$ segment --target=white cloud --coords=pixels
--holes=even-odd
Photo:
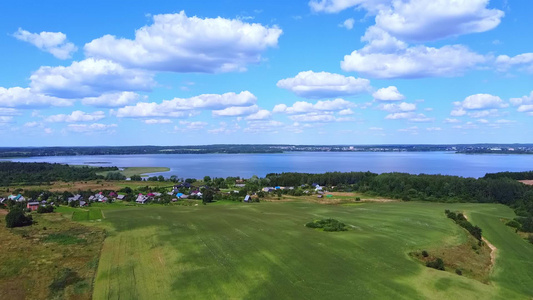
[[[416,113],[411,111],[412,112],[402,112],[392,113],[386,116],[385,119],[392,120],[406,119],[411,122],[419,122],[421,123],[426,122],[430,122],[434,120],[433,118],[430,118],[421,113],[419,114]]]
[[[465,100],[460,104],[464,109],[471,110],[481,109],[494,108],[501,108],[509,106],[504,103],[500,97],[487,94],[476,94],[466,97]]]
[[[370,11],[375,11],[379,8],[385,8],[387,4],[391,3],[391,0],[311,0],[309,3],[311,10],[315,12],[336,13],[351,7],[359,8],[363,8]]]
[[[39,107],[62,106],[69,106],[73,104],[73,101],[65,99],[48,96],[34,92],[28,88],[14,87],[5,89],[7,88],[0,87],[0,106],[4,107],[17,108],[32,108]]]
[[[460,123],[461,121],[457,119],[451,118],[446,118],[444,121],[444,123]]]
[[[496,59],[495,63],[498,70],[504,72],[514,66],[522,67],[527,72],[533,73],[533,52],[529,53],[525,53],[517,55],[513,57],[510,57],[506,55],[499,55]]]
[[[270,111],[266,110],[260,110],[250,115],[245,118],[247,120],[261,120],[270,119],[272,114]]]
[[[91,113],[86,113],[82,111],[77,110],[68,115],[64,114],[53,115],[45,118],[44,122],[92,122],[100,120],[106,117],[104,111],[98,111]]]
[[[74,132],[81,133],[87,133],[102,132],[106,131],[108,132],[112,132],[112,129],[117,127],[117,124],[108,124],[94,123],[92,124],[70,124],[67,126],[67,130]]]
[[[346,55],[341,63],[341,68],[345,71],[354,71],[369,77],[378,78],[412,78],[435,77],[447,77],[460,76],[466,71],[474,68],[477,64],[485,62],[486,58],[483,56],[473,52],[464,46],[460,45],[449,45],[438,48],[428,47],[420,45],[391,53],[369,52],[365,49],[353,51],[350,55]]]
[[[243,116],[252,114],[258,112],[259,108],[256,104],[255,105],[245,107],[241,106],[236,106],[228,107],[224,109],[220,110],[213,110],[212,113],[213,116],[225,116],[223,117],[232,116]]]
[[[333,122],[337,120],[336,117],[331,114],[319,112],[314,112],[312,113],[311,113],[295,115],[290,116],[290,119],[296,122]]]
[[[484,32],[492,29],[499,25],[504,14],[501,10],[486,8],[490,0],[410,0],[408,1],[392,1],[392,7],[389,9],[381,9],[375,19],[376,25],[393,35],[405,40],[418,41],[425,41],[441,39],[446,37],[472,33]]]
[[[111,108],[112,107],[122,107],[132,103],[136,102],[140,99],[140,95],[136,93],[132,92],[118,92],[116,93],[111,93],[103,94],[97,97],[87,97],[82,99],[82,104],[90,106]]]
[[[382,104],[378,106],[378,109],[393,113],[396,112],[405,112],[412,111],[416,110],[416,104],[412,103],[409,103],[403,102],[399,104],[393,103]]]
[[[474,118],[495,117],[499,116],[499,111],[496,109],[490,109],[486,110],[480,110],[472,111],[468,113],[468,116]]]
[[[348,108],[346,109],[344,109],[338,112],[339,115],[351,115],[355,113],[351,110],[353,109]]]
[[[13,120],[13,116],[0,116],[0,123],[11,123]]]
[[[73,52],[77,51],[77,48],[74,44],[67,42],[67,38],[65,34],[60,32],[50,32],[32,33],[20,28],[12,35],[19,40],[27,42],[32,44],[43,51],[48,52],[60,59],[66,59],[71,58]]]
[[[339,111],[347,109],[355,106],[355,104],[349,101],[339,98],[334,100],[318,101],[314,104],[308,102],[302,101],[295,102],[290,108],[284,104],[279,104],[274,107],[273,112],[276,113],[299,114],[304,113],[326,111]]]
[[[271,120],[253,120],[255,121],[250,121],[246,124],[249,126],[242,131],[246,132],[257,133],[271,132],[275,132],[279,131],[284,124],[282,122]]]
[[[65,67],[61,66],[55,67],[41,67],[29,77],[31,81],[30,86],[36,92],[58,97],[65,98],[97,97],[104,93],[112,92],[133,91],[137,90],[148,91],[155,85],[153,78],[153,74],[141,70],[127,69],[118,64],[108,60],[99,60],[90,58],[78,62],[74,62],[69,66]]]
[[[526,95],[522,97],[518,98],[511,98],[510,101],[512,105],[516,106],[526,104],[533,104],[533,91],[528,95]]]
[[[147,119],[142,121],[146,124],[168,124],[173,122],[169,119]]]
[[[462,116],[466,115],[467,112],[461,107],[460,107],[458,108],[457,108],[451,111],[450,115],[456,117]]]
[[[533,104],[528,104],[526,105],[520,105],[517,110],[519,112],[528,112],[533,111]]]
[[[399,101],[405,99],[404,95],[401,94],[395,86],[390,86],[386,88],[382,88],[373,93],[372,95],[375,100],[382,101]]]
[[[338,74],[326,72],[320,72],[306,71],[298,73],[295,77],[283,79],[277,82],[277,86],[291,91],[297,95],[308,98],[323,98],[343,96],[355,95],[369,92],[371,88],[369,80],[362,78],[348,77]]]
[[[134,41],[109,35],[96,39],[85,45],[84,49],[87,56],[108,59],[118,62],[126,66],[161,71],[188,72],[224,72],[245,70],[247,64],[261,62],[261,53],[270,47],[276,47],[282,31],[279,27],[266,27],[257,23],[250,24],[237,19],[209,18],[187,17],[184,11],[174,14],[162,14],[153,16],[153,24],[136,30]]]
[[[0,115],[3,116],[9,116],[20,115],[20,113],[17,109],[11,108],[0,107]]]
[[[197,121],[192,121],[194,122],[188,121],[180,121],[179,124],[185,127],[183,128],[176,126],[173,128],[177,131],[194,130],[199,130],[205,128],[208,124],[207,122]]]
[[[41,123],[33,121],[34,122],[26,122],[23,126],[28,128],[32,128],[37,127],[42,125]]]
[[[429,127],[425,129],[428,131],[440,131],[443,129],[439,127]]]
[[[353,18],[348,18],[350,19],[346,19],[343,23],[339,24],[339,27],[343,27],[347,29],[348,30],[349,30],[353,29],[355,21]]]
[[[175,98],[171,100],[165,100],[161,103],[149,102],[140,102],[133,106],[128,106],[118,109],[116,113],[117,117],[153,117],[168,116],[177,117],[189,115],[195,112],[187,112],[197,109],[205,110],[209,109],[214,110],[221,110],[230,107],[250,106],[256,103],[257,99],[253,94],[248,91],[244,91],[238,94],[232,92],[223,94],[204,94],[189,98]]]

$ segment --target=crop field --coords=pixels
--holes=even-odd
[[[501,222],[499,218],[513,218],[512,210],[502,205],[484,204],[446,204],[403,202],[377,203],[351,203],[347,205],[327,205],[298,201],[288,202],[265,202],[254,204],[227,204],[220,202],[215,205],[186,207],[182,206],[158,206],[121,208],[106,210],[104,220],[97,225],[106,226],[108,235],[103,245],[92,299],[356,299],[531,299],[533,292],[533,245],[527,243]],[[490,274],[489,284],[447,271],[440,271],[428,268],[408,254],[415,251],[438,249],[460,245],[468,241],[468,233],[444,215],[445,208],[465,212],[473,223],[481,227],[486,238],[497,248],[495,265]],[[349,232],[324,232],[304,227],[305,223],[322,218],[334,218],[348,225]]]

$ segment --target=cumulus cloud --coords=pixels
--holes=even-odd
[[[97,97],[87,97],[82,99],[82,104],[90,106],[111,108],[114,107],[122,107],[136,102],[140,99],[140,95],[136,93],[132,92],[119,92],[115,93],[111,93],[103,94]]]
[[[318,123],[327,122],[333,122],[337,120],[337,118],[333,115],[329,113],[318,112],[314,112],[312,113],[293,115],[289,117],[292,120],[296,122],[320,122]]]
[[[168,124],[173,122],[169,119],[147,119],[142,121],[146,124]]]
[[[179,123],[182,127],[175,126],[174,129],[178,131],[193,130],[199,130],[205,128],[208,124],[207,122],[197,121],[180,121]]]
[[[533,90],[530,94],[519,98],[511,98],[510,101],[514,106],[518,106],[517,111],[522,112],[527,112],[531,115],[533,111]]]
[[[95,123],[91,124],[70,124],[67,126],[67,130],[74,132],[81,133],[86,133],[105,132],[112,132],[115,127],[116,129],[117,125],[118,124],[108,124]]]
[[[338,112],[339,115],[351,115],[355,113],[351,110],[353,109],[348,108],[346,109],[344,109]]]
[[[326,72],[320,72],[306,71],[298,73],[295,77],[283,79],[277,82],[277,86],[291,91],[297,95],[308,98],[323,98],[343,96],[355,95],[369,92],[371,88],[369,80],[362,78],[348,77],[338,74]]]
[[[428,131],[440,131],[443,129],[439,127],[429,127],[425,129]]]
[[[461,102],[457,101],[452,104],[456,107],[451,111],[450,115],[455,117],[467,115],[474,118],[494,117],[499,115],[499,109],[502,108],[508,107],[509,105],[503,101],[500,97],[488,94],[476,94],[467,97]]]
[[[350,55],[346,55],[341,63],[341,68],[345,71],[354,71],[369,77],[378,78],[412,78],[435,77],[450,77],[459,76],[468,70],[475,68],[477,65],[486,61],[485,57],[476,53],[461,45],[449,45],[438,48],[428,47],[421,45],[399,50],[392,53],[369,52],[365,49],[353,51]]]
[[[410,111],[411,112],[400,112],[392,113],[386,116],[385,119],[392,120],[406,119],[411,122],[430,122],[434,120],[433,118],[428,117],[423,114],[420,113],[418,114],[414,112]]]
[[[59,114],[50,116],[44,119],[47,122],[92,122],[100,120],[106,117],[104,111],[97,111],[92,113],[88,113],[81,111],[77,110],[72,112],[71,114]]]
[[[405,112],[412,111],[416,110],[416,104],[412,103],[409,103],[403,102],[398,104],[392,103],[382,104],[378,106],[378,109],[393,113],[396,112]]]
[[[386,88],[382,88],[378,90],[372,94],[373,98],[378,101],[399,101],[405,99],[404,95],[401,94],[395,86],[390,86]]]
[[[155,84],[152,73],[133,69],[128,69],[112,61],[89,58],[85,60],[73,63],[66,67],[62,66],[54,67],[45,66],[40,68],[30,76],[30,87],[37,92],[52,96],[64,98],[96,97],[106,93],[128,91],[149,91]]]
[[[62,59],[66,59],[71,58],[73,52],[77,51],[77,47],[73,44],[69,42],[67,42],[67,38],[65,34],[60,32],[50,32],[32,33],[23,29],[19,28],[13,35],[16,39],[27,42],[34,45],[41,50],[50,53],[57,58]]]
[[[392,7],[389,9],[383,9],[379,11],[375,19],[377,26],[383,29],[391,34],[404,40],[417,41],[427,41],[440,39],[452,36],[489,31],[499,25],[504,14],[503,11],[496,9],[487,9],[490,0],[434,0],[430,1],[424,0],[411,0],[409,1],[392,1]]]
[[[178,117],[194,114],[194,110],[222,110],[229,107],[235,107],[250,106],[255,104],[257,99],[253,94],[248,91],[244,91],[238,94],[232,92],[223,94],[204,94],[189,98],[175,98],[171,100],[165,100],[160,103],[150,102],[140,102],[132,106],[128,106],[118,109],[116,112],[117,117],[159,117],[163,116]]]
[[[129,67],[142,68],[160,71],[187,72],[224,72],[244,70],[248,64],[261,62],[261,53],[270,47],[276,47],[282,30],[276,26],[267,27],[257,23],[250,24],[237,19],[188,17],[182,10],[181,13],[153,15],[153,24],[136,30],[134,40],[119,38],[108,34],[85,45],[84,49],[87,56],[112,60]]]
[[[73,104],[73,101],[71,100],[48,96],[38,93],[33,92],[30,88],[25,88],[17,87],[7,88],[0,87],[0,107],[17,108],[34,108],[41,107],[41,108],[53,106],[69,106]]]
[[[336,13],[344,10],[348,8],[362,8],[372,12],[380,8],[385,8],[392,0],[311,0],[309,3],[311,10],[315,12]]]
[[[281,130],[281,128],[284,124],[282,122],[271,120],[252,120],[247,123],[247,127],[243,130],[245,132],[256,133],[273,132]]]
[[[260,110],[255,113],[251,114],[244,119],[248,120],[263,120],[270,119],[272,114],[270,111],[266,110],[262,109],[264,110]]]
[[[0,123],[11,123],[13,120],[13,116],[0,116]]]
[[[339,111],[347,109],[355,106],[355,104],[349,101],[339,98],[334,100],[318,101],[315,104],[304,101],[300,101],[296,102],[290,107],[284,104],[279,104],[274,107],[273,112],[276,113],[282,113],[293,114],[314,112],[325,111]]]
[[[495,63],[498,70],[504,72],[509,70],[512,66],[517,66],[528,72],[533,73],[533,53],[523,53],[512,57],[505,55],[499,55],[496,59]]]
[[[348,18],[350,19],[346,19],[343,23],[339,24],[339,27],[343,27],[347,29],[348,30],[349,30],[353,29],[355,21],[353,18]]]
[[[451,118],[446,118],[444,121],[444,123],[460,123],[461,121],[457,119]]]
[[[405,0],[401,1],[385,0],[310,0],[309,5],[314,12],[336,13],[351,7],[366,10],[372,15],[376,15],[375,20],[376,26],[401,39],[420,42],[440,39],[452,36],[489,31],[499,25],[504,15],[503,11],[496,9],[488,9],[489,0]]]
[[[224,109],[220,110],[213,110],[212,113],[213,116],[218,116],[218,117],[222,116],[226,117],[239,116],[243,116],[252,114],[258,112],[259,108],[256,104],[251,106],[244,107],[240,106],[236,106],[228,107]]]

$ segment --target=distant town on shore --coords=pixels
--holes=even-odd
[[[164,146],[95,146],[85,147],[81,146],[65,147],[0,147],[0,156],[5,158],[12,157],[57,156],[100,155],[121,155],[144,154],[204,154],[219,153],[223,154],[246,153],[273,153],[296,152],[415,152],[446,151],[458,153],[475,154],[533,154],[533,144],[451,144],[433,145],[429,144],[379,145],[305,145],[261,144],[219,144],[215,145]]]

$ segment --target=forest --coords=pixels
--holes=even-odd
[[[8,162],[0,162],[0,186],[9,186],[14,184],[23,185],[28,185],[48,183],[55,181],[82,181],[100,179],[104,179],[104,177],[96,174],[97,172],[110,171],[115,171],[119,169],[116,167],[102,167],[72,166],[60,164],[42,163],[30,163]]]

